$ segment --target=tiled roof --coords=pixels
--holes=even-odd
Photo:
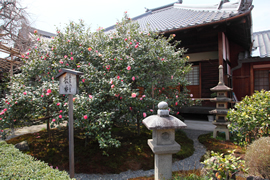
[[[266,31],[257,32],[253,33],[253,41],[254,39],[253,45],[253,49],[252,56],[254,57],[258,56],[262,58],[265,57],[270,57],[270,30]]]
[[[149,27],[152,31],[161,32],[165,32],[178,29],[186,28],[194,26],[201,25],[227,19],[244,13],[250,11],[253,7],[250,2],[248,3],[244,3],[244,0],[238,0],[238,2],[229,2],[223,4],[221,0],[220,3],[212,5],[187,5],[176,3],[171,4],[158,8],[147,10],[147,12],[137,17],[132,19],[138,22],[142,31],[146,31]],[[105,29],[105,31],[109,31],[114,29],[114,25]]]

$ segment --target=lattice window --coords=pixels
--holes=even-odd
[[[188,82],[191,83],[188,85],[199,85],[199,66],[193,66],[191,71],[187,74],[187,78],[186,76]]]
[[[255,71],[254,72],[254,90],[258,90],[259,91],[263,89],[267,91],[269,90],[269,70],[257,70]]]

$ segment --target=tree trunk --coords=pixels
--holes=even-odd
[[[49,120],[51,119],[47,119],[47,132],[49,140],[51,138],[50,135],[51,137],[50,126],[50,121]]]
[[[138,113],[136,119],[137,117],[137,134],[139,137],[140,133],[140,123],[139,116]]]

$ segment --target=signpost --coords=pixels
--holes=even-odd
[[[56,78],[59,78],[59,93],[62,94],[68,94],[69,102],[69,164],[70,178],[74,178],[74,137],[73,118],[73,95],[79,93],[79,75],[83,75],[85,73],[77,71],[68,69],[61,69],[60,73],[57,76],[56,74]]]

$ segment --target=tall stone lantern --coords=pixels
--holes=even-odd
[[[215,121],[212,123],[217,126],[216,127],[213,132],[213,137],[216,138],[217,134],[217,132],[222,131],[220,132],[225,132],[226,136],[226,140],[229,140],[229,131],[227,127],[227,125],[230,123],[226,121],[226,118],[228,110],[228,103],[231,102],[231,98],[228,98],[228,92],[232,91],[232,89],[228,87],[224,84],[223,75],[223,67],[221,64],[219,67],[219,81],[218,85],[210,89],[211,91],[216,92],[217,92],[217,97],[211,99],[212,102],[216,102],[216,109],[213,110],[208,113],[213,114],[217,115],[216,116]]]
[[[165,102],[160,102],[158,105],[158,115],[152,115],[144,119],[143,123],[149,130],[153,130],[152,135],[152,139],[148,139],[148,144],[155,155],[154,165],[155,167],[155,180],[166,179],[172,179],[172,154],[180,151],[180,146],[175,140],[175,129],[181,129],[186,127],[186,124],[177,118],[173,116],[169,115],[168,104]]]

